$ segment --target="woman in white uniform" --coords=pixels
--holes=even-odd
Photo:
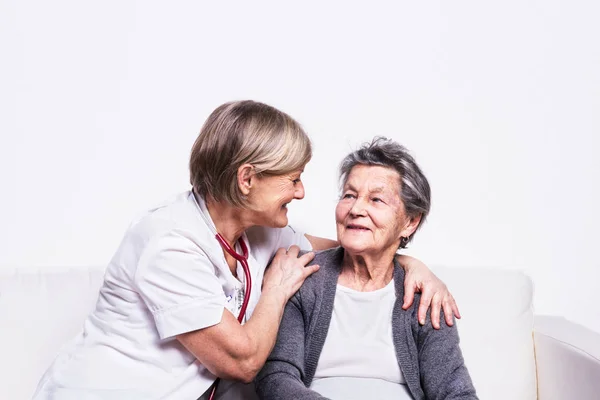
[[[252,387],[242,383],[252,381],[273,348],[285,304],[317,266],[304,267],[315,257],[311,252],[298,258],[299,249],[319,250],[335,246],[336,242],[298,233],[288,226],[287,205],[293,200],[305,197],[300,176],[311,155],[310,140],[297,122],[283,112],[264,104],[251,101],[240,101],[221,105],[207,119],[192,149],[190,164],[192,189],[145,213],[129,227],[115,255],[108,266],[95,309],[85,322],[82,333],[63,349],[39,383],[34,399],[128,399],[187,399],[208,398],[215,389],[217,377],[223,379],[213,396],[221,399],[250,398],[254,396]],[[419,260],[403,257],[400,261],[407,273],[407,307],[416,288],[423,290],[421,305],[423,318],[430,303],[438,325],[442,305],[449,324],[458,310],[446,287]]]

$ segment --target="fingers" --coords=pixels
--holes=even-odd
[[[314,258],[315,257],[315,253],[313,252],[309,252],[309,253],[304,254],[298,258],[304,265],[306,265],[311,262]],[[296,255],[297,257],[297,254]]]
[[[442,305],[446,323],[449,327],[454,325],[454,318],[461,319],[460,313],[458,307],[454,298],[450,293],[451,292],[446,292]]]
[[[294,244],[287,249],[287,254],[289,255],[297,258],[300,251],[300,248]]]
[[[315,252],[308,252],[299,257],[298,256],[299,252],[301,251],[299,247],[295,245],[292,245],[287,251],[287,255],[291,256],[292,258],[296,258],[305,266],[313,260],[315,256]]]
[[[315,265],[306,266],[303,272],[304,276],[304,279],[311,275],[320,269],[320,266],[315,264]]]
[[[431,304],[431,322],[434,329],[439,329],[440,327],[440,322],[441,300],[441,296],[438,292],[433,296]]]
[[[454,302],[452,309],[455,317],[459,319],[463,318],[462,317],[458,308],[457,304]]]
[[[274,258],[278,257],[280,258],[287,255],[291,256],[293,258],[298,258],[305,265],[312,261],[315,256],[315,252],[308,252],[299,257],[298,256],[301,250],[297,245],[293,245],[288,248],[289,249],[281,248],[277,250]]]
[[[413,303],[414,299],[414,296],[416,289],[415,285],[410,281],[406,279],[404,290],[405,290],[403,306],[401,307],[405,310],[409,308]]]
[[[280,248],[276,251],[274,259],[275,258],[280,258],[286,255],[287,254],[287,250],[284,248]]]
[[[418,311],[418,319],[420,324],[423,325],[425,324],[426,316],[427,311],[431,303],[433,295],[432,294],[431,290],[424,290],[421,296],[421,298]]]
[[[442,303],[443,310],[446,324],[449,326],[453,326],[454,322],[453,315],[453,311],[450,300],[449,301],[447,296],[446,298]]]
[[[310,252],[298,257],[300,250],[299,246],[292,246],[288,249],[280,248],[276,251],[276,254],[271,263],[271,267],[276,264],[277,268],[269,268],[265,273],[263,281],[263,290],[274,288],[279,288],[286,295],[288,299],[300,288],[306,278],[315,272],[319,269],[318,265],[308,265],[315,257],[315,252]]]

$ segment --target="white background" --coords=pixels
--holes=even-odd
[[[599,112],[600,108],[600,3],[591,0],[391,2],[266,4],[221,2],[44,1],[0,0],[0,182],[0,268],[20,266],[106,265],[130,221],[139,212],[188,187],[187,161],[192,143],[208,113],[225,101],[249,98],[266,102],[287,112],[301,122],[314,142],[314,156],[305,173],[306,199],[291,204],[291,223],[313,234],[334,237],[333,211],[337,193],[337,167],[344,154],[375,135],[387,135],[410,148],[429,178],[433,189],[433,209],[410,251],[430,265],[522,268],[535,280],[537,313],[563,315],[600,332],[600,315],[597,304],[600,293],[600,210]]]

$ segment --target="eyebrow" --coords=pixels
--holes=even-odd
[[[369,190],[369,193],[382,193],[385,191],[386,187],[384,186],[379,186],[371,190]],[[350,183],[347,183],[345,189],[348,190],[348,189],[354,191],[354,192],[358,192],[354,186]]]

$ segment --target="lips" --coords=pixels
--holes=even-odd
[[[370,229],[364,226],[355,224],[348,224],[346,228],[351,230],[364,231],[370,231]]]

